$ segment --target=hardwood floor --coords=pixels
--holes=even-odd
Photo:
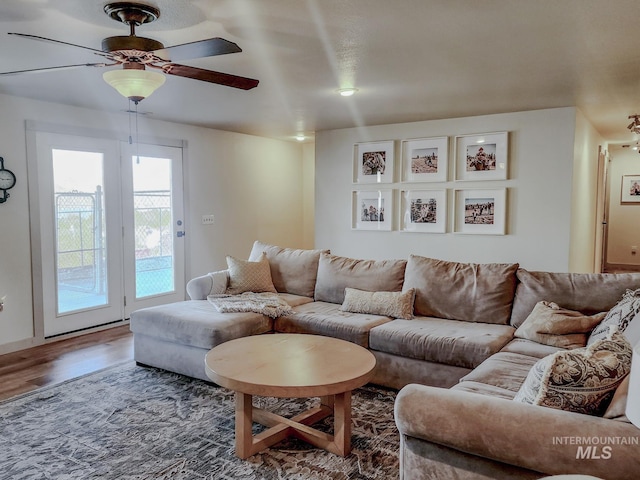
[[[77,377],[89,373],[129,360],[133,360],[133,337],[127,324],[105,330],[62,340],[0,356],[0,400],[4,399],[48,385]]]

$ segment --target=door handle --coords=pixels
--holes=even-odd
[[[186,233],[185,231],[177,231],[177,236],[178,238],[183,237],[187,234]]]

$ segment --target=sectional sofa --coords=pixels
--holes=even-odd
[[[378,360],[373,383],[400,390],[394,411],[401,436],[401,479],[540,478],[550,474],[583,473],[609,479],[636,479],[640,471],[640,431],[624,417],[625,381],[616,382],[614,400],[596,416],[513,401],[538,361],[567,348],[549,345],[547,341],[516,333],[541,301],[554,303],[596,321],[618,323],[620,318],[605,314],[640,287],[640,274],[575,274],[527,271],[516,264],[474,264],[444,261],[412,255],[406,260],[363,260],[331,255],[329,251],[288,249],[256,242],[248,259],[253,263],[267,262],[273,290],[293,308],[293,313],[275,318],[252,312],[220,313],[207,298],[227,292],[240,275],[231,268],[193,279],[186,287],[191,300],[138,310],[131,317],[136,362],[207,380],[203,360],[207,351],[220,343],[243,336],[272,333],[301,333],[325,335],[347,340],[369,349]],[[576,443],[603,436],[616,438],[609,458],[589,452],[590,459]],[[592,325],[580,331],[577,342],[588,342]],[[633,297],[630,308],[640,308]]]

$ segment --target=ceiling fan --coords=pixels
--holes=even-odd
[[[104,58],[104,62],[67,65],[6,72],[0,72],[0,75],[8,75],[85,67],[105,67],[122,65],[122,69],[108,71],[104,75],[105,81],[136,103],[149,95],[165,81],[164,76],[146,68],[158,70],[163,73],[246,90],[256,87],[260,81],[254,79],[173,63],[176,60],[192,59],[234,53],[242,51],[238,45],[222,38],[212,38],[169,47],[165,47],[161,42],[148,38],[135,36],[135,27],[158,20],[160,13],[159,9],[149,5],[131,2],[117,2],[104,5],[104,12],[113,19],[128,25],[130,29],[130,35],[108,37],[102,40],[102,50],[38,36],[19,33],[8,33],[24,38],[43,41],[80,48],[91,51]],[[140,91],[136,86],[147,86]]]

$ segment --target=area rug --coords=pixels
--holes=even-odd
[[[234,395],[232,391],[201,381],[155,369],[138,366],[131,362],[61,384],[43,389],[0,403],[0,479],[24,480],[47,479],[134,479],[138,480],[243,479],[294,479],[298,480],[383,479],[398,478],[398,455],[399,439],[393,418],[394,391],[367,386],[353,392],[352,454],[343,458],[294,439],[288,440],[243,461],[234,455]],[[254,399],[255,404],[289,417],[307,408],[319,399]],[[332,422],[329,417],[318,428],[330,431]]]

